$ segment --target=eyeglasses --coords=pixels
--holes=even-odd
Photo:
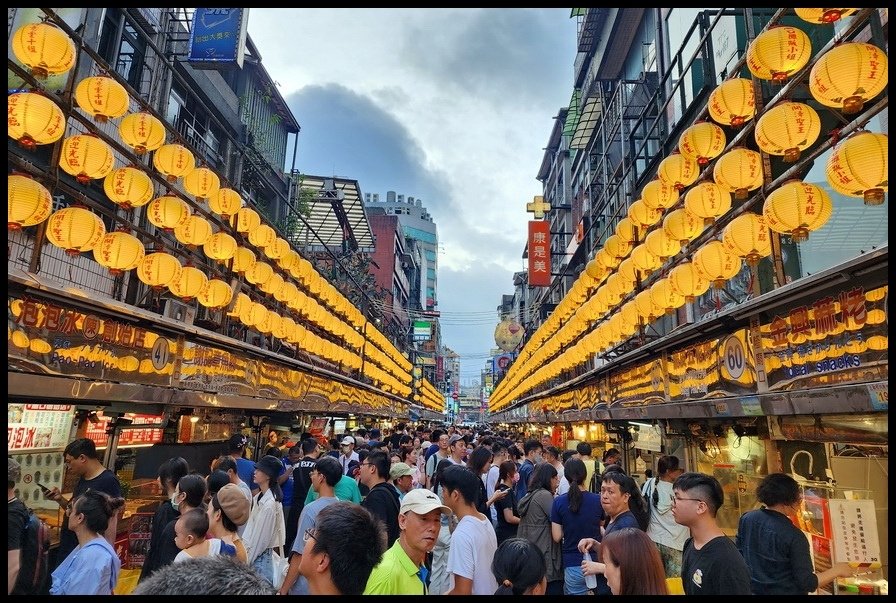
[[[675,496],[673,496],[672,500],[672,504],[674,505],[681,501],[694,501],[700,503],[704,503],[705,505],[705,501],[701,499],[693,498],[687,498]]]
[[[310,539],[312,539],[316,540],[316,537],[312,528],[309,528],[304,531],[303,536],[303,541],[306,542]]]
[[[371,466],[371,463],[365,462],[363,462],[359,464],[360,467]]]

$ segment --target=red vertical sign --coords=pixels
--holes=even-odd
[[[549,222],[537,220],[528,222],[528,268],[529,286],[534,287],[550,286],[551,274],[550,239]]]

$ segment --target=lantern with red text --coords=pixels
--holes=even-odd
[[[685,195],[684,208],[692,214],[703,219],[704,225],[709,226],[719,217],[731,210],[731,194],[713,181],[704,181],[691,188]]]
[[[76,256],[83,252],[93,250],[107,232],[101,218],[84,207],[75,206],[58,210],[49,216],[46,232],[47,237],[50,243],[64,250],[69,256]]]
[[[184,177],[183,184],[184,188],[189,194],[194,196],[197,202],[201,202],[206,201],[217,195],[220,189],[220,179],[214,171],[204,166],[198,167],[188,172]]]
[[[833,209],[832,202],[827,192],[817,185],[796,180],[790,180],[769,194],[763,208],[763,214],[770,229],[781,234],[788,234],[796,242],[807,240],[809,232],[819,229],[830,219]]]
[[[657,175],[660,180],[672,186],[679,191],[694,183],[700,174],[700,169],[696,159],[685,156],[678,152],[674,152],[660,162]],[[642,199],[645,195],[642,191]]]
[[[118,128],[122,141],[128,146],[134,150],[135,154],[141,155],[149,151],[153,151],[159,148],[164,144],[166,133],[165,127],[161,121],[149,113],[143,112],[128,114],[120,122]]]
[[[696,160],[699,166],[703,166],[723,152],[727,143],[724,131],[718,126],[710,122],[703,121],[695,124],[684,131],[680,137],[678,145],[678,149],[683,156]]]
[[[124,209],[129,209],[143,206],[150,202],[153,197],[154,189],[151,178],[143,171],[134,167],[127,166],[115,169],[105,177],[103,185],[104,191],[109,199]]]
[[[115,231],[104,235],[93,251],[95,260],[101,265],[108,269],[113,276],[117,276],[126,271],[135,269],[145,256],[145,248],[139,239],[127,232],[121,231]]]
[[[247,207],[243,207],[230,217],[230,222],[237,232],[246,235],[258,228],[261,224],[261,219],[258,213],[252,209]]]
[[[693,302],[695,298],[706,292],[709,288],[710,282],[706,276],[696,269],[693,263],[685,261],[679,264],[670,271],[668,279],[674,292],[682,295],[687,303]]]
[[[75,99],[79,107],[87,113],[93,116],[98,122],[103,123],[122,116],[128,111],[130,99],[125,88],[111,77],[102,75],[85,78],[79,82],[75,91]]]
[[[683,208],[679,208],[667,214],[663,221],[663,228],[669,238],[677,242],[682,246],[687,244],[701,233],[704,229],[704,221]]]
[[[754,136],[757,144],[761,150],[771,155],[783,156],[785,162],[793,162],[798,159],[802,151],[812,146],[818,138],[821,128],[821,121],[817,112],[808,105],[796,102],[783,102],[766,111],[757,121]]]
[[[154,290],[159,291],[166,288],[169,284],[179,278],[183,268],[178,259],[172,255],[164,252],[156,252],[148,254],[142,259],[137,268],[137,275],[141,282],[149,286]]]
[[[157,149],[153,157],[153,164],[158,171],[165,176],[169,182],[176,182],[178,178],[185,176],[195,169],[195,159],[192,153],[184,146],[177,144],[166,144]]]
[[[755,97],[751,80],[743,78],[734,78],[725,81],[715,88],[710,95],[707,105],[708,111],[712,119],[721,124],[736,127],[740,127],[755,116]]]
[[[226,220],[231,216],[237,213],[242,206],[243,201],[239,194],[235,190],[228,188],[220,188],[215,196],[209,197],[209,208]]]
[[[253,267],[257,260],[255,253],[251,250],[245,247],[238,247],[235,251],[233,258],[232,270],[242,274]]]
[[[52,196],[48,189],[34,179],[24,175],[12,174],[8,176],[8,231],[17,230],[42,223],[50,216],[52,209]]]
[[[185,222],[174,229],[174,233],[177,240],[191,248],[196,248],[203,245],[213,234],[212,228],[210,223],[202,217],[198,215],[191,215]]]
[[[8,136],[16,141],[24,148],[32,150],[38,145],[50,144],[59,140],[64,134],[66,121],[61,109],[51,100],[43,95],[31,92],[22,92],[8,95]]]
[[[646,237],[644,243],[649,251],[663,261],[675,255],[680,251],[681,247],[680,241],[669,236],[663,228],[659,228],[650,232]]]
[[[751,212],[745,212],[732,220],[723,231],[722,242],[727,248],[738,256],[745,259],[750,267],[757,265],[760,259],[771,255],[771,239],[768,226],[761,215]]]
[[[179,275],[175,278],[168,282],[168,289],[176,296],[187,302],[192,301],[202,290],[208,284],[208,278],[201,270],[189,264],[183,267]]]
[[[209,279],[206,284],[196,296],[197,301],[203,306],[212,309],[219,309],[228,305],[232,298],[232,290],[229,284],[219,279]]]
[[[230,235],[224,232],[219,232],[210,236],[203,245],[203,250],[206,256],[216,261],[223,262],[233,257],[236,252],[238,246],[236,240]]]
[[[148,204],[146,211],[147,218],[151,223],[167,232],[172,232],[176,228],[184,224],[190,218],[191,214],[190,208],[183,200],[178,197],[166,195],[155,199]]]
[[[738,274],[742,266],[742,260],[731,250],[719,240],[711,240],[698,249],[694,255],[693,265],[698,272],[711,282],[714,288],[719,289],[723,288],[726,282]]]
[[[808,83],[812,96],[823,105],[840,109],[846,114],[854,114],[859,112],[867,101],[874,98],[886,88],[888,83],[888,59],[886,53],[874,45],[860,42],[849,42],[836,45],[820,57],[811,70]]]
[[[721,156],[713,167],[713,179],[722,189],[734,194],[735,199],[746,199],[749,192],[763,186],[763,176],[762,159],[759,153],[743,147],[737,147]]]
[[[111,172],[115,164],[115,159],[112,151],[108,144],[96,136],[89,134],[82,134],[68,137],[64,140],[60,154],[59,163],[63,170],[77,179],[80,184],[88,184],[90,180],[103,178]]]
[[[816,25],[829,24],[833,23],[846,16],[854,14],[859,9],[855,8],[793,8],[796,15],[805,21]]]
[[[22,64],[29,68],[34,76],[39,79],[43,79],[51,75],[63,74],[71,70],[75,63],[76,51],[74,44],[69,36],[59,28],[46,22],[39,22],[24,25],[14,32],[10,40],[12,49],[15,56]]]
[[[789,26],[775,26],[758,35],[748,47],[746,61],[748,69],[756,77],[763,80],[769,80],[781,83],[805,66],[811,58],[812,52],[811,43],[808,36],[798,28]]]
[[[884,201],[884,196],[888,188],[888,135],[860,130],[839,143],[833,150],[826,167],[827,180],[834,190],[842,194],[853,197],[862,197],[866,205],[881,205]]]

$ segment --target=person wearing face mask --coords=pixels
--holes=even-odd
[[[178,512],[177,516],[166,524],[161,534],[157,553],[156,565],[147,575],[145,565],[140,580],[147,578],[155,571],[172,563],[180,550],[175,541],[176,534],[175,525],[179,516],[193,509],[202,508],[207,490],[207,485],[205,480],[201,475],[189,474],[180,478],[169,500],[174,511]]]
[[[149,549],[142,567],[138,583],[146,579],[161,566],[162,538],[163,531],[170,521],[175,520],[179,517],[180,513],[174,505],[174,496],[179,480],[190,472],[187,461],[181,457],[176,457],[167,460],[159,467],[158,480],[162,490],[168,498],[159,504],[152,521]]]
[[[535,439],[530,439],[524,443],[524,450],[525,458],[519,469],[519,480],[516,485],[516,500],[522,500],[528,492],[528,482],[536,465],[542,462],[543,447],[540,441]]]

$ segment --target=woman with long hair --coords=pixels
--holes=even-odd
[[[89,489],[69,503],[67,511],[68,528],[74,532],[78,540],[78,545],[62,562],[52,574],[51,595],[112,595],[122,566],[117,553],[102,534],[108,529],[110,520],[124,504],[124,499],[119,497],[113,498],[101,491]]]
[[[563,571],[561,547],[552,537],[550,516],[554,498],[554,493],[558,486],[559,477],[555,468],[546,462],[536,466],[531,477],[527,494],[518,503],[520,522],[517,528],[517,536],[529,540],[541,551],[545,563],[547,584],[546,595],[563,595]]]
[[[651,508],[647,534],[656,545],[663,561],[667,577],[680,577],[682,556],[685,541],[690,535],[688,528],[676,522],[672,510],[673,495],[672,486],[675,479],[683,473],[678,457],[670,455],[660,457],[657,464],[658,476],[647,481],[641,489],[646,503]]]
[[[506,496],[494,503],[497,513],[496,537],[499,545],[505,540],[516,537],[520,520],[518,505],[514,488],[514,479],[517,474],[517,468],[515,462],[507,460],[501,463],[499,467],[499,480],[496,486],[496,492],[504,492]]]
[[[174,505],[176,488],[180,479],[188,474],[190,470],[187,461],[182,457],[172,457],[163,462],[159,467],[157,480],[166,499],[158,505],[151,523],[149,548],[142,566],[138,583],[150,576],[157,569],[167,564],[163,560],[163,550],[166,544],[163,540],[163,531],[168,524],[179,517],[180,512]],[[167,543],[169,550],[174,543]]]
[[[494,555],[492,563],[492,571],[499,586],[494,595],[544,595],[546,588],[546,571],[544,558],[538,548],[531,542],[523,538],[509,538],[499,545]]]
[[[242,537],[247,553],[247,562],[273,583],[275,579],[274,574],[273,553],[275,549],[280,548],[278,552],[282,557],[285,540],[285,525],[282,509],[282,491],[278,482],[278,477],[283,466],[278,458],[271,456],[264,456],[256,464],[252,480],[259,486],[259,492],[253,499],[249,518]]]
[[[593,559],[592,552],[579,549],[579,542],[586,540],[599,542],[601,538],[601,526],[604,516],[604,511],[601,505],[601,497],[583,488],[587,473],[584,462],[576,458],[572,458],[564,464],[564,474],[570,485],[568,492],[555,498],[551,511],[551,528],[554,541],[562,543],[562,557],[564,572],[564,595],[583,595],[589,592],[582,569],[583,561],[583,552]]]
[[[657,548],[644,531],[637,528],[626,527],[605,535],[601,547],[605,576],[612,595],[668,595],[664,565]]]

